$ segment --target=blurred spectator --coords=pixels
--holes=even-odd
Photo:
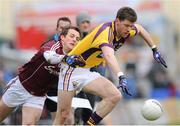
[[[12,72],[7,72],[4,67],[4,65],[1,61],[0,64],[0,100],[3,94],[4,90],[4,89],[6,85],[6,81],[7,83],[13,76]],[[0,126],[1,125],[9,124],[11,119],[11,122],[15,121],[12,119],[13,115],[17,115],[16,114],[12,114],[11,117],[9,117],[5,120],[2,122],[0,122]]]
[[[2,93],[2,91],[4,87],[5,87],[7,82],[9,82],[9,80],[10,80],[14,77],[14,73],[12,71],[8,70],[6,70],[3,63],[1,61],[0,64],[0,96]]]
[[[56,33],[52,35],[50,35],[50,37],[40,46],[42,46],[47,43],[51,40],[59,41],[60,33],[61,33],[63,28],[68,28],[71,24],[71,20],[67,17],[61,17],[57,20],[56,29]]]
[[[1,98],[3,91],[4,86],[5,88],[4,75],[4,68],[2,63],[0,61],[0,98]]]
[[[174,83],[170,78],[168,75],[167,71],[165,70],[155,62],[153,62],[153,64],[152,68],[148,74],[148,77],[150,81],[152,84],[152,90],[151,95],[152,97],[163,98],[174,96],[176,96],[176,87]]]
[[[85,11],[81,12],[76,16],[76,23],[79,28],[81,32],[81,37],[83,38],[90,32],[91,28],[91,16]]]
[[[135,98],[139,97],[140,93],[139,95],[140,91],[139,93],[137,86],[137,82],[136,67],[136,63],[134,62],[128,62],[127,64],[126,62],[125,69],[126,73],[128,76],[127,81],[128,83],[127,84],[133,95],[131,96],[129,96],[125,94],[123,94],[124,96],[124,98]]]

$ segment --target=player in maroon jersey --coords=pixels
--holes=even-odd
[[[65,52],[65,54],[69,52],[75,45],[79,39],[80,37],[80,32],[78,28],[74,27],[69,27],[71,28],[63,29],[63,30],[60,37],[61,39],[62,40],[57,42],[53,40],[43,45],[39,50],[32,58],[31,60],[20,68],[19,67],[19,72],[18,76],[10,81],[8,85],[8,88],[2,97],[0,101],[0,122],[1,122],[17,107],[21,105],[22,105],[22,124],[25,125],[31,125],[36,124],[36,123],[39,119],[41,115],[45,99],[46,99],[46,94],[48,90],[52,85],[53,87],[54,81],[58,81],[58,75],[60,64],[58,64],[63,58]]]
[[[60,17],[57,21],[56,30],[56,34],[53,35],[46,41],[40,46],[42,46],[46,43],[47,43],[53,40],[58,41],[59,41],[59,37],[62,31],[62,29],[67,28],[71,26],[71,20],[67,17]],[[57,103],[47,98],[46,99],[44,105],[47,111],[48,110],[50,112],[52,121],[54,120],[56,114],[57,108]],[[57,96],[58,83],[58,79],[57,81],[55,81],[52,87],[48,90],[47,95],[50,96]]]

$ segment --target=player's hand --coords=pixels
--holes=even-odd
[[[132,96],[132,95],[129,90],[127,86],[127,80],[125,76],[123,75],[122,74],[119,78],[119,86],[117,87],[118,89],[121,88],[123,92],[130,96]]]
[[[76,55],[73,55],[69,56],[65,56],[65,62],[70,66],[75,68],[77,66],[82,67],[86,65],[86,64],[84,60],[81,56]]]
[[[166,68],[167,68],[166,62],[165,62],[160,53],[157,49],[158,48],[152,48],[153,54],[153,56],[155,60]]]

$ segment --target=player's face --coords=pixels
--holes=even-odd
[[[57,30],[58,33],[61,33],[62,31],[62,29],[70,27],[71,23],[70,25],[70,22],[61,20],[59,21],[59,25],[56,30]]]
[[[81,22],[79,27],[80,27],[81,32],[89,32],[90,30],[90,26],[91,28],[90,23],[89,21],[84,21],[82,22]]]
[[[75,46],[80,39],[80,35],[78,31],[77,33],[77,31],[73,29],[69,29],[67,35],[65,36],[62,35],[61,38],[63,46],[63,50],[67,53],[71,51]]]
[[[121,21],[118,19],[116,19],[115,23],[116,21],[116,29],[117,35],[118,37],[122,37],[125,38],[129,33],[132,28],[133,22],[131,22],[128,20]]]

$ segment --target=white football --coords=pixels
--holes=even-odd
[[[146,100],[142,108],[141,109],[141,113],[145,119],[150,120],[150,121],[157,120],[162,115],[163,111],[162,106],[159,101],[158,101],[154,99],[148,99],[150,100]]]

